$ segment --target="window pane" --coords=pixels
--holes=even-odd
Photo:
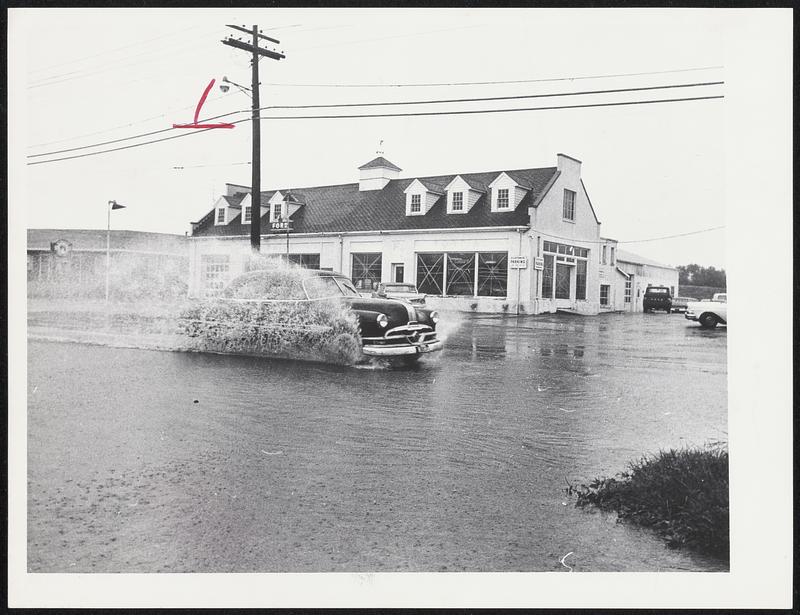
[[[217,222],[220,223],[224,222],[225,218],[225,209],[223,208],[219,208],[217,214]]]
[[[453,195],[452,209],[455,211],[459,211],[463,210],[463,192],[454,192]]]
[[[503,297],[507,296],[508,261],[506,252],[499,252],[495,253],[479,253],[478,278],[478,289],[477,294],[480,296],[498,296]]]
[[[451,253],[447,255],[447,287],[445,295],[463,295],[474,296],[475,257],[474,253]]]
[[[609,305],[609,293],[610,285],[600,285],[600,305],[606,306]]]
[[[555,263],[553,255],[544,255],[544,268],[542,272],[542,297],[549,299],[553,297],[553,291],[554,269]]]
[[[352,256],[352,279],[356,287],[359,289],[374,290],[381,281],[382,261],[382,253],[354,253]]]
[[[583,260],[579,260],[576,264],[576,300],[586,300],[586,284],[587,262]]]
[[[443,282],[444,254],[440,253],[428,254],[417,254],[417,286],[419,292],[434,295],[443,295]]]
[[[201,260],[203,275],[204,294],[207,296],[214,296],[219,294],[222,290],[227,282],[229,269],[229,259],[228,255],[202,255]]]
[[[509,200],[508,193],[508,189],[498,189],[498,200],[497,205],[498,209],[503,209],[508,208]]]
[[[570,295],[571,273],[572,267],[565,265],[557,265],[555,273],[555,299],[570,299]]]

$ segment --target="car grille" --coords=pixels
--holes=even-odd
[[[362,338],[365,343],[378,344],[414,344],[432,341],[436,339],[436,332],[430,326],[411,322],[405,325],[390,329],[385,333],[383,337],[367,338]]]

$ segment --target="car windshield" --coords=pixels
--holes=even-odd
[[[417,293],[416,289],[413,285],[409,284],[393,284],[389,285],[385,285],[384,290],[388,292]]]
[[[646,290],[647,295],[648,294],[668,294],[668,289],[662,288],[650,288]]]
[[[345,296],[359,296],[358,292],[349,280],[345,278],[330,276],[314,276],[303,281],[303,285],[309,299],[318,299],[330,297]]]

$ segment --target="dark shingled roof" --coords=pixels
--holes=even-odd
[[[440,186],[447,186],[457,174],[392,180],[381,190],[359,191],[359,183],[339,185],[299,188],[295,192],[303,195],[305,203],[292,217],[295,233],[376,231],[387,230],[449,229],[500,226],[526,226],[530,223],[528,207],[536,206],[539,198],[557,172],[556,166],[544,168],[515,170],[507,173],[530,190],[514,210],[507,212],[490,212],[489,193],[481,195],[475,205],[465,214],[452,215],[446,213],[446,196],[442,195],[425,215],[406,216],[404,191],[415,179]],[[237,216],[226,225],[214,225],[213,210],[195,224],[194,236],[249,235],[250,224],[241,224],[241,215]],[[503,171],[460,174],[467,182],[487,185]],[[268,201],[275,191],[262,192],[262,232],[270,233]],[[296,190],[280,190],[283,194]]]
[[[359,167],[359,170],[375,168],[387,168],[392,169],[398,171],[398,172],[403,170],[401,169],[383,157],[378,157],[370,161]]]
[[[239,207],[242,201],[247,193],[237,193],[231,196],[227,196],[223,195],[223,199],[227,202],[229,206],[234,207]]]

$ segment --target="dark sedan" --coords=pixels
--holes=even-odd
[[[348,317],[353,321],[354,337],[359,340],[361,358],[382,357],[413,364],[421,355],[441,350],[442,342],[437,338],[436,327],[439,317],[437,312],[397,300],[362,297],[348,278],[335,272],[295,269],[266,269],[248,272],[237,277],[225,288],[219,297],[207,300],[186,316],[189,335],[212,340],[215,348],[231,349],[231,341],[240,342],[248,353],[257,337],[267,354],[280,354],[290,346],[290,355],[294,356],[313,345],[326,355],[330,346],[331,330],[341,338],[348,333]]]

